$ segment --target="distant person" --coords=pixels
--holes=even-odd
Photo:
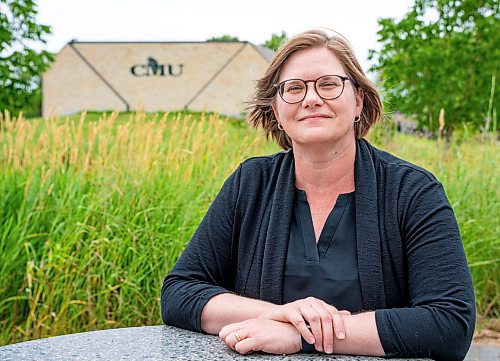
[[[379,94],[363,72],[347,40],[340,36],[314,30],[294,36],[279,49],[265,74],[257,83],[249,117],[250,124],[262,127],[285,151],[244,161],[226,181],[182,255],[164,281],[161,295],[162,317],[166,324],[218,335],[232,349],[243,354],[255,351],[288,355],[301,351],[397,357],[427,357],[444,360],[462,360],[468,351],[475,324],[475,309],[473,287],[457,223],[442,186],[430,172],[371,146],[363,137],[384,114]]]

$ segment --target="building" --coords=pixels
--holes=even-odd
[[[183,110],[187,109],[197,111],[214,111],[229,115],[241,114],[254,89],[254,82],[262,75],[269,64],[274,53],[270,50],[247,42],[81,42],[71,41],[56,56],[55,61],[42,78],[42,115],[47,116],[51,114],[62,115],[77,113],[84,110],[93,111],[115,110],[120,111],[134,111],[141,104],[146,112]]]

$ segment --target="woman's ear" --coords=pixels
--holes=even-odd
[[[357,114],[361,114],[363,109],[364,92],[362,88],[358,88],[357,90],[356,97],[356,110]]]
[[[274,100],[271,104],[271,105],[275,119],[279,122],[280,122],[280,120],[278,116],[278,111],[277,113],[276,104]]]

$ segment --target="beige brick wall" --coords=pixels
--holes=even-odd
[[[52,65],[48,71],[43,75],[42,84],[42,112],[43,116],[47,116],[51,114],[61,115],[74,113],[83,110],[100,110],[115,109],[120,111],[125,110],[125,105],[77,55],[67,44],[56,57],[56,61]]]
[[[183,109],[187,104],[189,109],[217,111],[226,114],[240,114],[244,107],[243,102],[248,99],[253,90],[255,80],[262,75],[269,64],[251,44],[245,43],[74,43],[73,45],[125,100],[132,110],[136,109],[141,99],[146,111],[166,111]],[[43,96],[42,115],[57,114],[68,114],[86,110],[126,110],[126,105],[92,70],[68,43],[60,52],[51,68],[44,74],[42,86]],[[140,66],[148,64],[148,57],[154,58],[159,64],[164,66],[164,76],[157,75],[143,76],[134,76],[131,72],[131,67],[135,65],[137,74],[143,74],[146,69]],[[182,73],[178,76],[169,76],[169,64],[174,74],[178,74],[180,69],[182,63]],[[232,61],[224,69],[224,65],[233,57]]]
[[[254,82],[262,75],[269,64],[250,44],[246,44],[242,50],[237,56],[203,91],[189,106],[194,109],[208,109],[224,113],[238,114],[243,111],[245,106],[244,102],[249,100],[254,90]]]

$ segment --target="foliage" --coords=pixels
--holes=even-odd
[[[289,39],[286,34],[283,30],[280,34],[275,34],[273,33],[270,39],[266,41],[260,45],[275,51],[286,41]],[[237,37],[229,35],[221,35],[223,36],[213,37],[207,40],[207,42],[236,42],[240,40]]]
[[[277,34],[273,33],[270,39],[266,41],[262,44],[260,45],[266,47],[274,51],[277,51],[282,44],[288,40],[288,37],[285,31],[281,31],[281,34]]]
[[[386,101],[394,108],[408,115],[416,116],[420,127],[435,130],[439,127],[438,117],[441,107],[445,110],[446,129],[449,134],[461,123],[468,122],[477,129],[483,126],[486,118],[492,114],[492,110],[489,106],[490,98],[494,106],[500,102],[499,93],[494,91],[494,80],[497,75],[500,52],[500,20],[498,0],[416,0],[414,5],[402,20],[387,18],[379,20],[380,29],[378,33],[381,51],[370,51],[370,58],[375,58],[378,62],[371,70],[379,73],[386,96]]]
[[[237,42],[239,41],[238,37],[233,36],[229,35],[221,35],[223,36],[213,37],[207,40],[207,42]]]
[[[182,251],[226,177],[247,157],[277,152],[279,148],[237,119],[222,119],[216,115],[182,113],[161,115],[103,113],[98,116],[84,114],[70,118],[31,119],[0,117],[0,280],[0,345],[35,338],[106,328],[160,324],[159,300],[162,281]],[[435,142],[395,133],[392,138],[380,138],[384,148],[431,170],[444,185],[457,216],[475,286],[477,308],[480,315],[499,317],[499,265],[498,221],[500,192],[498,163],[500,154],[494,142],[479,142],[470,138],[460,143],[452,142],[448,148],[439,148]]]
[[[46,50],[38,51],[33,48],[36,43],[45,43],[44,36],[50,33],[50,26],[36,24],[37,7],[33,0],[0,0],[0,87],[2,91],[0,95],[0,110],[9,109],[12,113],[22,111],[29,115],[38,115],[40,111],[41,100],[40,89],[40,77],[42,73],[53,59],[53,55]]]
[[[160,322],[159,297],[162,280],[182,251],[223,181],[238,165],[241,160],[254,155],[275,152],[277,148],[254,131],[240,125],[241,120],[220,118],[215,115],[174,113],[157,116],[112,113],[102,114],[99,120],[89,120],[86,114],[68,119],[31,119],[0,117],[0,249],[0,345],[13,342],[52,335],[105,328],[156,324]]]

